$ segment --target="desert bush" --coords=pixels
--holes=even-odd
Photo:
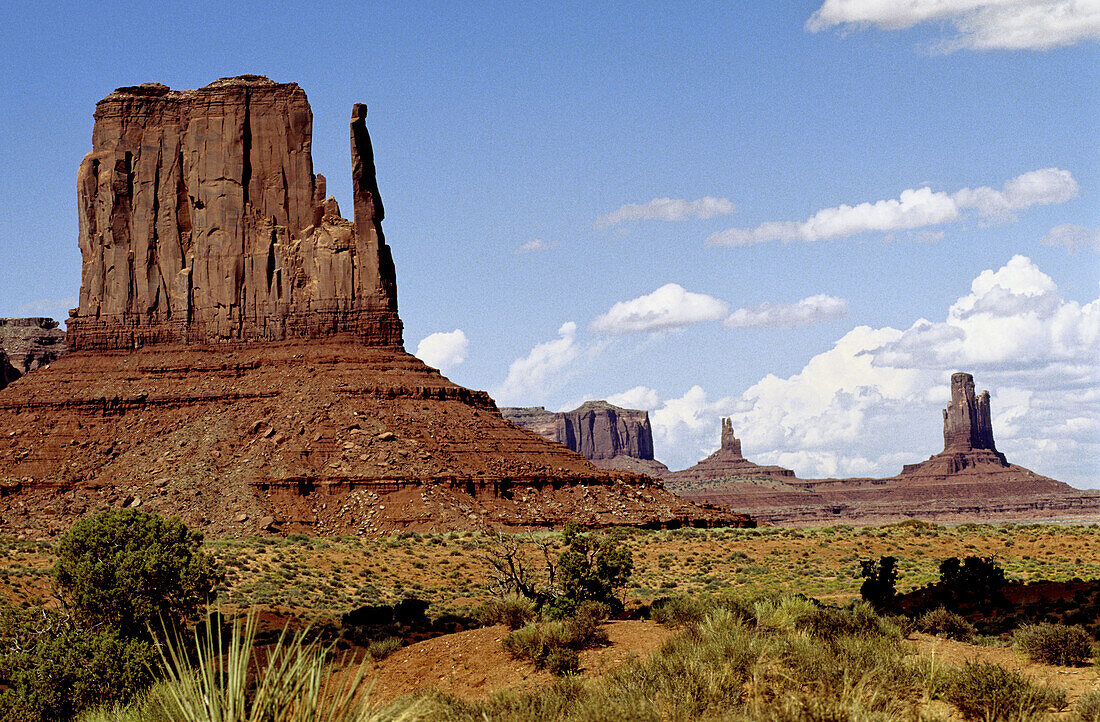
[[[609,611],[608,605],[587,601],[578,605],[573,617],[539,624],[533,623],[510,633],[502,641],[502,645],[512,656],[530,661],[539,669],[548,669],[558,675],[577,670],[579,663],[578,651],[606,644],[609,638],[601,626]]]
[[[943,606],[925,613],[918,618],[916,623],[917,629],[923,632],[965,642],[973,641],[976,633],[974,626],[959,614],[946,610]]]
[[[809,632],[814,637],[825,639],[835,639],[843,635],[882,636],[890,634],[901,636],[895,628],[876,614],[872,606],[865,602],[844,608],[828,607],[817,607],[797,621],[796,628]]]
[[[514,630],[521,628],[534,619],[536,614],[536,606],[532,600],[518,596],[509,596],[501,600],[496,599],[488,601],[477,610],[475,615],[479,622],[485,626],[490,626],[500,624],[506,625],[509,629]]]
[[[581,532],[579,526],[569,522],[564,530],[563,539],[566,548],[559,556],[557,567],[557,576],[561,594],[552,602],[553,607],[568,615],[583,601],[595,601],[605,603],[616,609],[622,609],[622,603],[616,595],[628,582],[633,569],[632,551],[623,543],[622,534],[614,531],[605,533]]]
[[[0,678],[10,686],[0,694],[0,717],[7,722],[43,722],[67,719],[84,710],[105,703],[126,702],[147,687],[152,679],[151,666],[157,657],[153,644],[144,640],[124,637],[114,630],[97,631],[71,630],[38,638],[33,646],[24,652],[7,654],[0,658]]]
[[[1079,698],[1074,710],[1076,722],[1100,722],[1100,690],[1094,690],[1085,694]]]
[[[996,564],[993,557],[966,556],[962,561],[955,557],[943,560],[940,565],[940,581],[943,586],[944,591],[952,602],[968,602],[975,603],[1002,600],[1001,591],[1007,582],[1004,570]]]
[[[1013,635],[1013,645],[1031,660],[1037,662],[1060,665],[1081,665],[1093,655],[1092,640],[1083,627],[1046,623],[1022,625]]]
[[[956,708],[964,719],[991,722],[1037,719],[1052,707],[1060,709],[1066,705],[1064,690],[1039,686],[1026,677],[995,664],[981,662],[973,663],[968,662],[949,677],[943,697]]]
[[[861,561],[861,576],[864,580],[861,586],[860,592],[863,600],[873,605],[876,610],[881,610],[892,604],[896,595],[895,585],[897,580],[896,558],[892,556],[882,556],[878,562],[871,560]]]
[[[690,626],[701,621],[706,613],[706,607],[701,601],[694,597],[686,595],[679,595],[671,597],[662,597],[653,601],[650,607],[650,618],[657,623],[674,628]]]
[[[202,533],[189,531],[179,519],[167,519],[134,509],[106,511],[80,520],[60,539],[54,575],[64,602],[79,623],[90,628],[114,629],[127,636],[143,636],[149,628],[160,629],[163,624],[173,625],[194,615],[212,594],[216,576],[212,560],[200,550]]]

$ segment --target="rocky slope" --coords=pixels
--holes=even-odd
[[[79,309],[69,323],[70,353],[0,392],[0,534],[46,537],[63,531],[80,515],[111,506],[141,507],[181,516],[191,525],[219,535],[298,531],[316,534],[379,533],[401,530],[557,527],[572,519],[591,526],[752,525],[748,516],[696,505],[671,494],[650,477],[595,468],[582,456],[504,421],[489,395],[457,386],[402,350],[393,268],[381,232],[382,211],[363,105],[353,106],[351,128],[355,221],[341,219],[309,157],[311,114],[302,89],[252,75],[217,81],[202,90],[175,92],[156,84],[119,89],[97,106],[93,146],[78,175],[84,265]]]
[[[975,396],[973,377],[963,372],[952,375],[951,400],[944,412],[944,450],[923,463],[906,465],[898,476],[882,479],[802,479],[770,476],[756,472],[728,473],[719,469],[689,478],[666,477],[669,487],[686,498],[744,510],[763,521],[782,524],[861,523],[893,522],[911,518],[941,521],[996,520],[1049,520],[1100,521],[1100,492],[1079,490],[1011,463],[994,446],[988,391]]]
[[[506,407],[501,409],[503,416],[517,426],[533,431],[544,438],[561,444],[585,457],[601,468],[632,471],[659,476],[667,472],[667,467],[654,459],[652,431],[647,411],[621,408],[604,401],[588,401],[570,412],[551,412],[542,407]]]
[[[33,317],[29,318],[0,318],[0,389],[30,371],[50,363],[66,353],[65,332],[58,328],[58,322],[50,318]]]

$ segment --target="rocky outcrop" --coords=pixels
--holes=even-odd
[[[925,462],[903,466],[902,476],[933,476],[957,473],[969,468],[988,467],[987,471],[992,472],[998,467],[1005,468],[1010,466],[1005,456],[995,448],[991,419],[989,391],[984,391],[976,397],[973,375],[961,372],[951,375],[951,400],[943,413],[944,451]]]
[[[488,394],[456,386],[401,348],[394,266],[380,226],[383,215],[363,105],[354,106],[350,124],[355,222],[343,219],[309,160],[311,114],[298,86],[242,75],[196,91],[174,92],[156,84],[118,90],[97,106],[93,148],[80,170],[81,247],[84,263],[79,307],[68,325],[72,352],[3,390],[0,403],[0,535],[54,537],[82,515],[109,507],[140,507],[178,517],[210,533],[238,535],[279,532],[330,534],[562,527],[569,520],[592,526],[752,526],[749,516],[686,502],[646,475],[597,468],[579,454],[505,421]],[[615,437],[628,448],[641,450],[628,434]]]
[[[741,441],[735,436],[731,418],[721,418],[721,444],[718,450],[693,466],[681,471],[668,473],[663,478],[669,488],[680,493],[693,489],[709,488],[720,482],[739,482],[746,481],[743,477],[761,477],[766,479],[789,480],[795,477],[793,470],[775,466],[759,465],[745,459],[742,453]],[[759,487],[751,481],[747,481],[753,490]]]
[[[312,114],[306,95],[295,83],[280,84],[258,75],[222,79],[198,90],[175,91],[156,83],[120,88],[97,104],[92,148],[78,171],[79,244],[83,259],[79,305],[68,324],[71,349],[131,349],[154,343],[204,343],[286,339],[348,333],[373,346],[401,346],[394,265],[381,229],[383,210],[377,187],[371,143],[365,125],[366,106],[355,105],[351,123],[355,222],[341,218],[335,199],[325,197],[325,177],[313,173],[311,153]]]
[[[664,478],[668,487],[686,498],[747,511],[764,522],[792,525],[834,523],[884,523],[916,518],[943,522],[1009,520],[1051,521],[1100,521],[1100,492],[1079,490],[1011,463],[994,446],[988,391],[975,396],[972,375],[958,372],[951,377],[951,400],[943,414],[945,450],[924,462],[904,466],[901,474],[891,478],[815,479],[780,478],[751,480],[736,478],[727,479],[685,478],[681,471]],[[733,430],[724,425],[723,435],[727,458],[737,461],[733,444],[724,440]]]
[[[551,412],[542,407],[506,407],[501,409],[503,416],[517,426],[530,430],[549,440],[557,442],[578,453],[599,466],[655,474],[666,472],[668,467],[654,460],[652,430],[647,411],[621,408],[604,401],[589,401],[570,412]]]
[[[66,353],[65,332],[58,328],[58,322],[50,318],[33,317],[29,318],[0,318],[0,389],[26,373],[50,363]]]

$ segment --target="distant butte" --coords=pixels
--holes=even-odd
[[[668,487],[687,498],[747,510],[762,521],[783,524],[816,524],[842,522],[881,523],[916,518],[941,521],[1077,519],[1093,521],[1100,519],[1100,492],[1082,491],[1009,462],[995,447],[988,391],[976,396],[973,377],[967,373],[954,373],[951,378],[951,400],[943,412],[944,450],[922,463],[905,465],[899,476],[883,479],[805,479],[767,474],[758,469],[738,472],[735,466],[710,464],[723,450],[690,469],[665,475]],[[736,453],[732,444],[725,456],[736,463]],[[723,425],[723,437],[732,433],[732,428]]]
[[[599,468],[637,472],[657,477],[669,471],[665,465],[654,459],[652,429],[647,411],[622,408],[601,400],[584,402],[580,407],[568,412],[551,412],[542,407],[505,407],[501,409],[503,417],[516,425],[534,432],[551,441],[555,441],[580,454]]]
[[[583,457],[505,421],[489,395],[457,386],[403,350],[395,271],[380,225],[384,215],[363,104],[353,106],[350,128],[354,221],[345,220],[311,164],[312,111],[301,88],[251,75],[219,80],[199,90],[175,91],[156,83],[118,89],[96,105],[92,148],[78,172],[79,244],[83,260],[79,303],[68,322],[69,353],[0,390],[0,534],[35,538],[56,535],[82,515],[107,507],[139,507],[177,516],[213,534],[252,535],[257,533],[374,534],[404,530],[515,529],[558,527],[571,520],[590,526],[622,525],[652,527],[754,525],[749,516],[685,502],[648,476],[595,468]]]

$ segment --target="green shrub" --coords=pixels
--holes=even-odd
[[[1062,709],[1066,703],[1064,690],[1038,686],[1027,678],[997,665],[983,662],[973,663],[968,662],[949,677],[943,698],[955,706],[964,719],[988,722],[1010,722],[1037,716],[1052,707]]]
[[[877,610],[881,610],[893,603],[896,595],[895,585],[897,580],[896,558],[892,556],[882,556],[878,562],[871,560],[861,561],[861,576],[864,580],[861,586],[860,592],[863,600],[873,605]]]
[[[1085,694],[1079,699],[1075,708],[1075,713],[1077,722],[1100,722],[1100,690],[1094,690]]]
[[[485,626],[490,626],[502,624],[513,630],[519,629],[534,619],[536,611],[534,602],[527,598],[516,596],[509,596],[502,600],[491,600],[479,608],[476,613],[477,620]]]
[[[216,578],[212,560],[200,551],[202,533],[189,531],[179,519],[168,519],[133,509],[108,511],[79,520],[60,540],[54,575],[63,598],[79,623],[92,628],[103,627],[117,630],[126,636],[142,636],[149,629],[159,629],[162,623],[172,625],[192,616],[209,600]]]
[[[1083,627],[1046,623],[1024,625],[1013,634],[1013,645],[1021,651],[1032,661],[1057,665],[1081,665],[1093,655],[1092,640]]]
[[[554,647],[549,649],[543,663],[543,667],[555,675],[558,676],[577,672],[579,668],[579,656],[576,650],[568,647]]]
[[[702,620],[706,612],[706,606],[696,598],[685,595],[679,595],[674,597],[664,597],[654,600],[650,608],[650,618],[657,623],[674,628],[690,626],[696,624]]]
[[[0,694],[0,712],[6,711],[5,721],[32,722],[68,719],[78,712],[105,703],[126,702],[149,685],[152,678],[151,667],[156,657],[156,651],[150,641],[121,637],[115,630],[92,632],[73,630],[64,633],[40,637],[32,648],[23,653],[10,653],[0,658],[0,680],[8,680],[10,687]]]
[[[808,631],[812,636],[824,639],[834,639],[846,635],[871,636],[883,636],[893,630],[874,611],[869,603],[860,603],[847,608],[818,607],[797,621],[796,628]]]
[[[1003,600],[1001,591],[1007,582],[1004,570],[996,564],[993,557],[966,556],[962,561],[954,557],[943,560],[940,565],[940,580],[944,590],[953,602],[966,602],[977,603]]]
[[[601,625],[609,610],[607,605],[590,601],[579,604],[573,617],[561,620],[538,624],[533,623],[507,634],[502,641],[502,647],[514,657],[531,661],[538,669],[549,669],[556,674],[576,671],[579,662],[578,651],[606,644],[609,638]]]
[[[925,613],[918,618],[916,625],[919,630],[926,633],[959,641],[968,642],[974,639],[976,631],[973,625],[960,615],[941,607]]]
[[[623,608],[616,592],[627,584],[633,569],[632,551],[623,542],[621,533],[612,532],[599,534],[591,532],[581,532],[579,526],[572,522],[566,525],[563,537],[566,548],[558,557],[557,574],[562,594],[555,600],[555,608],[568,615],[580,603],[587,600],[602,602],[616,609]]]

